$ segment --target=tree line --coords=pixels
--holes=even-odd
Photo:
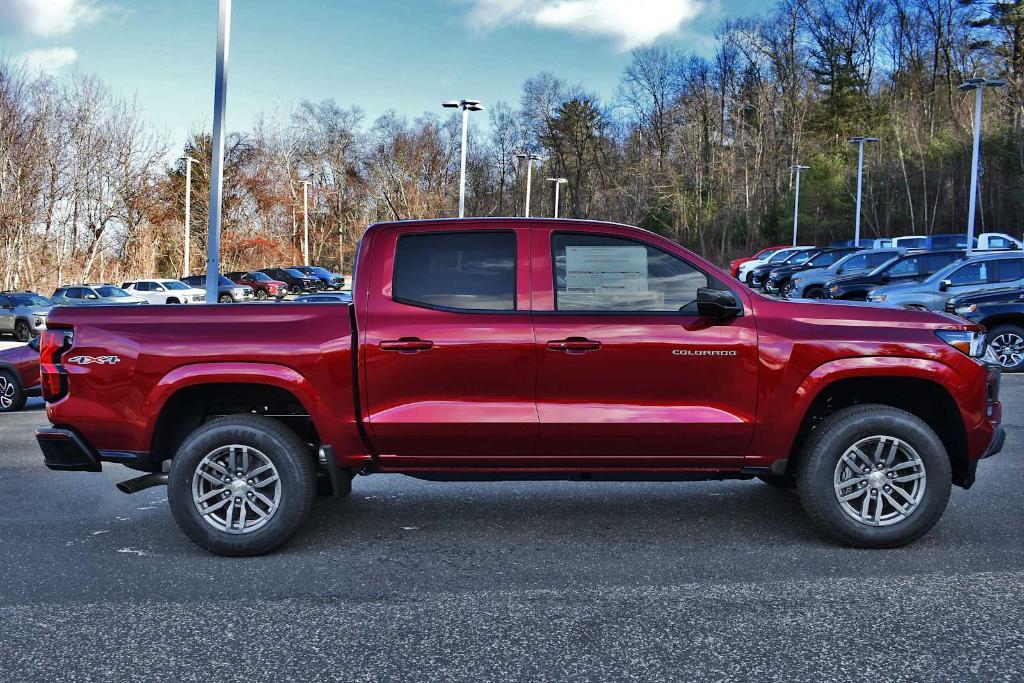
[[[1024,0],[780,0],[761,15],[726,21],[718,29],[713,53],[702,56],[668,44],[633,51],[614,93],[605,98],[547,72],[525,80],[518,103],[487,103],[486,116],[472,114],[467,175],[467,216],[523,215],[526,173],[514,154],[526,150],[544,157],[533,173],[531,214],[552,215],[554,192],[548,177],[566,177],[559,215],[640,224],[718,261],[791,237],[794,163],[810,166],[801,181],[801,243],[852,238],[856,181],[856,150],[846,140],[857,134],[881,138],[865,149],[862,231],[865,236],[959,232],[966,229],[974,95],[957,87],[976,74],[1003,78],[1007,87],[985,91],[977,229],[1021,235],[1024,207]],[[178,276],[204,270],[211,144],[206,133],[193,133],[179,151],[152,127],[136,104],[112,92],[97,78],[79,73],[60,79],[39,75],[9,61],[0,66],[0,288],[50,288],[67,282],[126,279],[147,275]],[[299,262],[303,228],[302,182],[308,181],[311,262],[349,273],[359,235],[372,222],[457,215],[461,116],[429,112],[413,119],[391,112],[369,122],[361,110],[328,100],[299,102],[291,110],[261,115],[251,130],[230,133],[226,150],[222,248],[223,270]],[[177,156],[194,157],[191,194],[192,263],[182,263],[186,163]]]

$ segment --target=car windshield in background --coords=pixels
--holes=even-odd
[[[95,290],[101,297],[114,298],[128,297],[131,296],[129,293],[119,288],[112,286],[106,285],[104,286],[96,287]]]
[[[296,278],[303,278],[307,277],[307,275],[295,269],[286,269],[284,272],[290,276]]]
[[[252,280],[264,282],[272,281],[273,279],[264,273],[257,271],[248,273],[248,275]]]
[[[826,267],[832,265],[837,255],[835,252],[826,252],[820,254],[809,260],[807,264],[814,267]]]
[[[230,286],[228,287],[236,286],[235,283],[230,280],[224,276],[219,276],[219,284],[222,286]]]
[[[799,252],[787,261],[787,264],[792,265],[799,265],[804,263],[808,261],[808,260],[814,252],[810,250]]]
[[[780,262],[784,260],[794,252],[789,249],[785,249],[779,251],[774,254],[768,259],[768,263],[776,263]]]
[[[896,256],[888,260],[881,264],[870,272],[869,275],[877,275],[888,270],[894,264],[904,258],[900,256]]]
[[[52,301],[42,296],[34,294],[13,294],[9,296],[11,300],[16,306],[28,306],[32,307],[37,306],[52,306],[54,305]]]
[[[191,288],[182,282],[174,281],[163,281],[162,283],[167,289],[172,290],[186,290]]]
[[[321,277],[332,277],[333,275],[331,272],[321,267],[310,267],[309,270]]]

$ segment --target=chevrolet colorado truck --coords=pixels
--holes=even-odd
[[[663,237],[629,226],[586,221],[531,219],[465,219],[397,222],[370,226],[358,248],[352,304],[333,304],[55,309],[42,339],[40,381],[51,426],[36,433],[47,468],[99,472],[105,463],[118,463],[146,473],[117,485],[126,492],[166,483],[170,509],[183,532],[210,552],[249,556],[274,550],[297,530],[318,492],[347,495],[355,475],[398,473],[433,481],[553,479],[596,480],[760,479],[774,486],[795,488],[811,520],[833,539],[859,547],[894,547],[916,540],[938,522],[954,484],[970,488],[979,462],[1003,447],[998,367],[986,361],[983,327],[950,315],[860,304],[776,301],[754,293],[707,261]]]

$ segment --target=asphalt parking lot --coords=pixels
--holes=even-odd
[[[279,553],[258,559],[214,557],[189,543],[174,525],[162,488],[124,496],[112,484],[128,474],[111,466],[102,474],[48,472],[42,465],[32,432],[46,420],[38,399],[21,413],[0,415],[0,676],[5,680],[220,680],[264,679],[313,680],[763,680],[767,679],[1010,680],[1024,678],[1024,403],[1024,376],[1006,376],[1002,388],[1009,435],[1004,453],[980,465],[978,483],[969,491],[955,489],[946,515],[929,535],[909,548],[885,551],[854,550],[832,545],[814,532],[794,495],[754,482],[440,484],[387,475],[357,479],[348,501],[319,500],[303,531]]]

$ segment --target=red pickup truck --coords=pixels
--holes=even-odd
[[[185,534],[216,554],[249,555],[267,552],[288,539],[307,513],[319,486],[345,496],[355,475],[398,473],[435,481],[538,479],[619,480],[761,479],[773,485],[796,488],[811,519],[834,539],[857,546],[893,548],[926,534],[943,513],[953,484],[970,487],[979,460],[999,452],[1003,442],[998,368],[984,360],[984,328],[949,315],[856,303],[778,302],[753,293],[710,263],[665,238],[631,227],[596,222],[534,219],[466,219],[374,224],[359,243],[352,304],[54,309],[42,340],[41,379],[51,427],[36,434],[48,468],[97,471],[107,461],[148,473],[118,485],[125,492],[166,482],[171,510]]]

